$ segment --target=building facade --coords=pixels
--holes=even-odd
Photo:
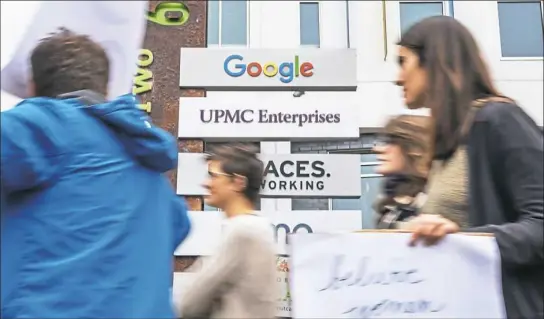
[[[215,0],[211,1],[150,1],[150,15],[144,47],[153,57],[144,54],[140,59],[140,66],[135,85],[135,92],[141,95],[142,105],[159,125],[177,136],[181,129],[179,114],[188,108],[182,99],[203,98],[219,101],[305,101],[309,104],[324,100],[334,100],[337,105],[357,105],[359,114],[359,138],[343,139],[330,139],[303,141],[254,141],[261,154],[271,155],[298,154],[351,154],[360,158],[359,170],[352,168],[354,176],[360,179],[360,198],[262,198],[257,208],[264,212],[273,212],[277,233],[279,224],[286,227],[285,236],[302,224],[319,231],[336,230],[345,226],[372,228],[374,214],[372,205],[381,187],[382,177],[374,171],[378,161],[372,150],[381,129],[390,116],[408,112],[403,105],[401,89],[394,85],[397,71],[396,43],[404,30],[422,18],[437,15],[453,16],[469,28],[476,38],[492,72],[494,80],[503,93],[514,98],[539,125],[543,126],[543,2],[534,0],[514,1],[296,1],[277,1]],[[251,49],[274,49],[295,50],[303,48],[326,49],[350,49],[356,51],[356,91],[246,91],[240,90],[224,91],[180,88],[180,79],[191,77],[193,73],[180,71],[180,48],[224,49],[233,51]],[[195,256],[207,254],[219,240],[220,227],[213,208],[205,205],[199,195],[180,192],[180,185],[192,179],[179,180],[183,170],[180,164],[178,171],[171,172],[170,177],[179,194],[187,198],[191,210],[208,212],[193,212],[194,234],[176,253],[174,290],[181,293],[194,276],[184,270],[196,260]],[[218,142],[194,135],[190,138],[179,138],[179,153],[202,153]],[[279,300],[279,309],[289,308],[290,298],[286,276],[280,283],[285,290]],[[289,310],[281,310],[277,316],[289,318]],[[337,60],[323,61],[334,66]],[[410,112],[427,113],[427,109]]]
[[[361,209],[363,216],[363,227],[372,227],[372,203],[380,187],[381,177],[373,172],[376,162],[372,149],[377,133],[390,115],[408,112],[403,107],[401,90],[394,85],[397,70],[396,59],[396,44],[403,30],[422,18],[435,15],[446,15],[453,16],[469,28],[476,38],[492,72],[493,77],[498,87],[503,93],[516,99],[539,125],[543,126],[543,1],[209,1],[207,13],[207,48],[291,49],[305,47],[332,49],[352,48],[357,50],[357,92],[351,92],[273,92],[207,92],[205,96],[226,99],[260,98],[265,99],[291,98],[296,99],[333,98],[340,102],[355,101],[360,107],[360,129],[361,135],[360,140],[296,142],[260,142],[261,153],[281,154],[288,153],[361,153],[360,171],[352,174],[360,174],[362,193],[361,199],[325,199],[321,198],[271,199],[261,199],[261,210],[324,210]]]

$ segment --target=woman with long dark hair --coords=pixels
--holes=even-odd
[[[501,254],[504,299],[508,318],[542,318],[544,314],[544,242],[543,139],[542,132],[533,120],[511,99],[499,93],[495,87],[475,40],[467,28],[453,18],[441,16],[424,19],[405,32],[399,42],[399,61],[400,71],[397,84],[403,87],[405,100],[409,108],[429,107],[434,121],[433,138],[433,162],[426,191],[428,196],[419,216],[410,222],[414,242],[421,239],[431,244],[448,234],[463,231],[486,232],[494,234]]]

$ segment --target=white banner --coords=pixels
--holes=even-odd
[[[147,1],[2,1],[1,20],[2,29],[1,48],[1,89],[16,97],[27,98],[30,71],[29,60],[30,53],[40,40],[61,27],[65,27],[77,33],[88,35],[104,47],[110,59],[110,80],[108,88],[110,97],[126,94],[131,92],[138,54],[145,34]],[[17,102],[13,99],[4,99],[8,95],[2,94],[2,111],[11,107],[8,103]]]
[[[289,235],[295,233],[310,233],[338,231],[353,231],[360,230],[362,226],[362,211],[286,211],[264,212],[256,212],[268,218],[275,230],[278,254],[286,254],[289,243]],[[224,220],[224,213],[216,211],[190,211],[189,214],[192,224],[192,228],[188,238],[176,249],[175,256],[202,256],[214,254],[221,240],[222,225]]]
[[[268,197],[361,197],[361,181],[359,172],[360,162],[360,156],[352,154],[263,154],[259,157],[264,163],[264,177],[261,187],[261,197]],[[207,195],[207,190],[202,186],[208,177],[207,164],[204,159],[204,154],[196,153],[179,153],[178,159],[177,186],[176,190],[178,195],[195,196]]]
[[[263,141],[323,139],[342,138],[356,138],[360,137],[359,128],[360,105],[351,100],[352,95],[343,100],[318,97],[264,99],[252,98],[244,98],[241,94],[240,98],[232,99],[205,97],[196,97],[180,98],[178,137],[189,139],[193,138],[211,140],[225,140],[229,139]]]
[[[495,239],[487,236],[448,235],[439,245],[428,247],[422,246],[408,247],[410,233],[347,233],[343,234],[298,234],[291,237],[291,270],[290,275],[293,318],[469,318],[506,318],[501,286],[500,257]]]

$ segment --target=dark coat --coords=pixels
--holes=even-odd
[[[502,263],[503,293],[508,319],[525,318],[544,318],[544,231],[543,224],[544,196],[543,137],[542,132],[532,119],[519,107],[508,103],[490,102],[476,112],[467,140],[469,164],[469,219],[471,225],[477,226],[466,231],[489,232],[494,234],[499,247]]]
[[[374,205],[374,208],[377,214],[376,228],[381,229],[398,229],[398,222],[405,222],[414,217],[418,214],[421,203],[419,196],[424,196],[421,192],[423,191],[426,179],[399,174],[386,177],[383,186],[382,194],[378,198]]]

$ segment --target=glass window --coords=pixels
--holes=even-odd
[[[370,165],[362,163],[360,167],[360,172],[362,175],[365,174],[377,174],[376,171],[376,165],[373,163]],[[361,176],[364,177],[366,176]]]
[[[368,153],[366,154],[360,154],[361,163],[368,163],[377,162],[377,154],[375,153]]]
[[[319,16],[319,3],[311,2],[301,2],[300,5],[300,45],[319,46],[320,44]]]
[[[543,30],[542,1],[498,1],[499,26],[501,42],[502,57],[542,57],[544,49],[543,36]]]
[[[444,5],[443,1],[439,1],[435,2],[400,2],[400,16],[401,34],[403,33],[410,27],[417,22],[425,18],[444,14]]]
[[[383,176],[376,173],[377,161],[377,155],[373,153],[360,154],[361,160],[360,170],[361,180],[361,186],[362,194],[360,198],[335,198],[331,199],[321,198],[292,198],[292,210],[361,210],[363,221],[363,228],[375,228],[375,212],[373,208],[374,203],[381,190],[382,186]]]
[[[308,197],[304,198],[291,198],[291,208],[293,211],[297,210],[329,210],[329,198],[317,198]]]
[[[333,210],[361,210],[362,214],[363,226],[364,229],[375,228],[375,212],[373,206],[381,190],[383,177],[365,177],[361,179],[362,196],[357,199],[332,199],[331,208]]]
[[[219,45],[219,1],[208,1],[207,16],[207,41],[208,45]]]
[[[208,1],[207,40],[208,45],[247,45],[248,39],[248,1],[244,0],[231,0],[227,1],[220,0],[216,1]]]

